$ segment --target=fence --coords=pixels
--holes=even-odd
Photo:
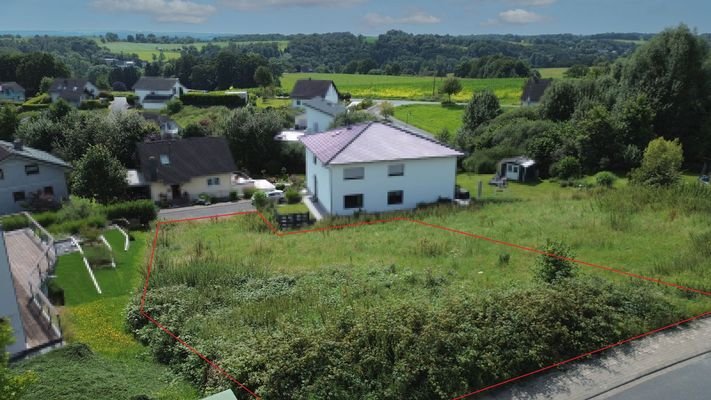
[[[38,257],[33,263],[36,267],[38,274],[40,283],[43,283],[54,271],[57,260],[57,256],[54,237],[32,217],[30,213],[26,212],[21,213],[28,219],[29,223],[28,227],[33,233],[36,239],[40,240],[40,247],[43,248],[43,254]]]
[[[48,329],[52,331],[57,338],[61,339],[63,335],[61,319],[59,311],[54,307],[44,293],[36,288],[31,287],[31,301],[41,313],[41,317],[46,321]]]
[[[315,221],[311,217],[310,212],[302,213],[282,214],[276,213],[275,216],[280,229],[283,230],[298,228],[305,226],[312,225]]]

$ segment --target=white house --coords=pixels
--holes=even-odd
[[[457,158],[463,154],[432,139],[393,125],[375,122],[304,136],[300,139],[305,147],[307,188],[316,202],[327,212],[333,215],[349,215],[359,210],[372,213],[411,209],[422,203],[432,203],[444,198],[453,199],[455,192],[456,168]]]
[[[50,95],[52,102],[55,102],[62,99],[71,104],[78,107],[83,101],[95,99],[99,96],[99,89],[92,83],[85,79],[55,78],[48,91]]]
[[[14,285],[14,280],[10,269],[9,258],[5,242],[2,226],[0,224],[0,318],[4,320],[0,324],[7,323],[11,325],[15,340],[13,344],[4,349],[0,348],[0,351],[8,351],[11,355],[22,351],[27,348],[25,334]]]
[[[12,143],[0,140],[0,215],[19,212],[24,210],[23,204],[36,196],[45,201],[59,201],[68,197],[66,175],[72,167],[64,161],[46,152],[25,146],[19,140]]]
[[[298,80],[295,84],[290,95],[292,102],[292,107],[300,107],[303,100],[321,99],[332,104],[335,104],[339,102],[339,93],[333,81],[329,80],[314,80],[310,79]]]
[[[140,188],[146,188],[151,199],[157,202],[188,203],[203,194],[220,198],[227,198],[233,189],[232,176],[236,168],[227,140],[223,137],[196,137],[176,140],[167,140],[139,143],[137,147],[139,169],[128,171],[127,179],[133,192],[139,192]]]
[[[322,132],[328,129],[338,115],[346,112],[346,107],[340,104],[335,103],[331,103],[319,98],[309,100],[305,100],[301,101],[301,106],[306,112],[296,117],[296,126],[305,129],[305,134],[317,133]]]
[[[146,77],[142,77],[134,84],[133,89],[138,99],[139,104],[141,104],[144,109],[151,110],[163,109],[166,106],[167,102],[174,98],[179,97],[189,90],[181,84],[178,78]]]

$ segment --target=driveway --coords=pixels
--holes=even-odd
[[[251,204],[251,200],[241,200],[237,202],[222,203],[206,206],[194,206],[179,208],[161,209],[158,214],[158,218],[162,220],[178,220],[228,214],[249,211],[254,211],[255,209]]]
[[[128,102],[126,97],[115,97],[113,101],[111,102],[109,107],[111,111],[116,112],[120,112],[128,110],[129,108]]]

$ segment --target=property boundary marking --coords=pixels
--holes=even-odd
[[[282,237],[286,236],[343,229],[401,221],[413,223],[477,239],[527,252],[567,261],[629,277],[646,281],[688,292],[711,297],[711,292],[704,291],[606,266],[549,253],[542,250],[503,241],[476,234],[405,217],[398,217],[317,228],[294,231],[280,232],[259,210],[163,221],[157,221],[143,290],[140,302],[140,314],[190,351],[202,359],[218,372],[237,385],[256,399],[262,398],[235,378],[215,362],[209,359],[197,350],[161,324],[144,310],[146,296],[153,264],[157,242],[161,226],[193,221],[224,218],[245,215],[257,214],[276,237]],[[463,394],[451,400],[459,400],[497,388],[505,385],[613,348],[711,315],[711,310],[700,314],[605,346],[515,377]]]

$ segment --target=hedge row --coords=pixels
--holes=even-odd
[[[181,96],[180,99],[184,105],[188,105],[205,107],[210,106],[225,106],[231,108],[235,108],[244,107],[246,104],[245,99],[237,95],[218,94],[210,93],[188,93]]]
[[[157,210],[152,200],[136,200],[108,205],[105,209],[107,218],[111,220],[124,218],[129,220],[134,219],[139,220],[143,225],[157,218]]]
[[[84,110],[90,110],[108,108],[109,104],[109,103],[104,101],[98,100],[85,100],[87,101],[82,101],[79,107],[79,109]]]

